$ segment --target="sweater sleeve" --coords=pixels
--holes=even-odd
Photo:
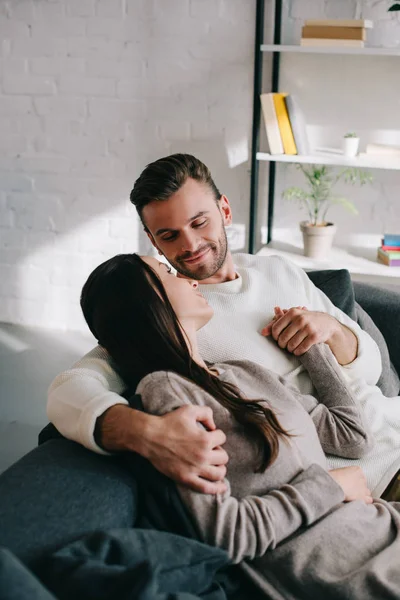
[[[305,289],[309,304],[307,307],[309,310],[325,312],[337,319],[342,324],[351,330],[357,338],[358,344],[358,349],[356,359],[347,365],[339,367],[345,370],[354,378],[361,378],[371,385],[375,385],[379,379],[382,369],[382,364],[379,349],[377,345],[370,335],[361,329],[358,324],[349,317],[334,305],[324,293],[311,282],[304,270],[284,259],[279,258],[285,265],[290,279],[295,280],[300,278]]]
[[[310,415],[317,430],[322,447],[325,453],[348,458],[360,458],[373,448],[374,439],[364,418],[363,411],[350,386],[346,382],[335,358],[329,347],[325,344],[315,344],[303,355],[298,358],[307,370],[317,392],[318,399],[313,396],[300,394],[294,387],[290,388]]]
[[[229,480],[225,479],[227,490],[224,494],[214,495],[201,494],[181,485],[177,486],[181,498],[195,522],[201,539],[206,543],[220,547],[228,552],[232,562],[238,563],[245,559],[253,559],[261,556],[301,528],[309,526],[329,512],[332,508],[344,500],[343,490],[321,466],[315,464],[300,473],[291,481],[281,487],[262,496],[251,495],[241,498],[236,498],[231,495]],[[144,407],[149,412],[160,415],[186,404],[196,403],[205,405],[204,394],[202,390],[171,373],[159,372],[148,376],[141,382],[137,390],[141,395]]]
[[[124,383],[112,367],[107,352],[99,345],[87,354],[70,369],[58,375],[51,384],[48,392],[47,413],[49,419],[64,436],[81,444],[89,449],[101,454],[108,454],[95,442],[94,433],[97,418],[103,414],[108,408],[117,404],[129,404],[120,394],[126,389]]]

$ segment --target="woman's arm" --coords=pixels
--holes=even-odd
[[[317,393],[318,399],[313,396],[299,394],[297,390],[291,388],[312,418],[318,433],[323,450],[326,453],[348,458],[360,458],[372,449],[374,442],[373,437],[366,424],[361,407],[350,387],[345,380],[337,362],[327,344],[316,344],[305,353],[299,359],[308,372]]]
[[[263,496],[248,496],[239,500],[231,495],[229,481],[225,480],[227,491],[223,494],[212,495],[199,494],[179,485],[178,491],[196,524],[200,538],[207,543],[218,546],[226,550],[235,563],[260,556],[303,527],[307,527],[322,517],[334,507],[346,498],[342,488],[320,465],[312,465],[306,470],[300,473],[290,482]],[[141,395],[144,408],[153,414],[162,415],[194,402],[204,406],[206,395],[200,388],[173,373],[159,372],[147,376],[139,385],[137,391]]]
[[[276,546],[301,528],[309,526],[325,515],[335,506],[344,501],[345,497],[343,490],[323,468],[315,464],[299,474],[289,483],[263,496],[247,496],[241,499],[231,496],[229,483],[225,480],[228,486],[227,492],[214,496],[198,494],[178,485],[178,491],[194,520],[201,539],[205,542],[225,549],[234,563],[238,563],[245,559],[253,559],[261,556]]]

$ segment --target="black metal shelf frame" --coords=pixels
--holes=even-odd
[[[256,158],[260,142],[261,110],[260,96],[262,92],[263,58],[261,46],[264,42],[264,30],[265,0],[257,0],[256,9],[254,64],[253,100],[253,113],[251,159],[250,204],[248,252],[252,254],[256,253],[257,221],[258,194],[259,180],[259,162]],[[267,243],[271,242],[273,224],[276,170],[276,162],[269,162],[268,202],[267,227]],[[282,17],[282,0],[275,0],[274,29],[274,44],[281,44]],[[280,52],[273,52],[272,61],[271,92],[278,92],[280,65]]]

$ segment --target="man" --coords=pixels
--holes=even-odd
[[[228,249],[225,229],[233,220],[228,199],[219,192],[207,167],[193,156],[177,154],[159,160],[147,166],[135,183],[131,197],[153,246],[177,269],[178,276],[194,278],[201,282],[201,290],[214,309],[215,317],[199,334],[202,356],[211,361],[247,359],[264,365],[287,378],[304,394],[312,391],[311,381],[296,357],[318,341],[328,344],[359,397],[364,399],[379,378],[381,367],[380,354],[375,342],[349,318],[332,304],[325,295],[314,286],[302,270],[279,257],[260,257],[243,254],[232,256]],[[216,428],[211,411],[205,407],[185,407],[163,417],[152,416],[133,410],[121,396],[125,385],[112,368],[105,351],[98,346],[77,363],[71,370],[61,374],[53,382],[49,390],[48,417],[64,435],[100,453],[127,450],[137,452],[149,459],[157,469],[173,479],[204,493],[220,493],[226,488],[223,482],[228,457],[222,447],[225,440],[224,433]],[[387,484],[400,466],[391,456],[391,471],[387,475]],[[203,423],[208,431],[198,427],[198,422]],[[349,464],[344,461],[337,466]]]

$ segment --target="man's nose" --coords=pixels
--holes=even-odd
[[[191,252],[191,253],[195,252],[198,246],[197,236],[193,233],[186,233],[181,235],[181,242],[182,246],[181,247],[183,252]]]

